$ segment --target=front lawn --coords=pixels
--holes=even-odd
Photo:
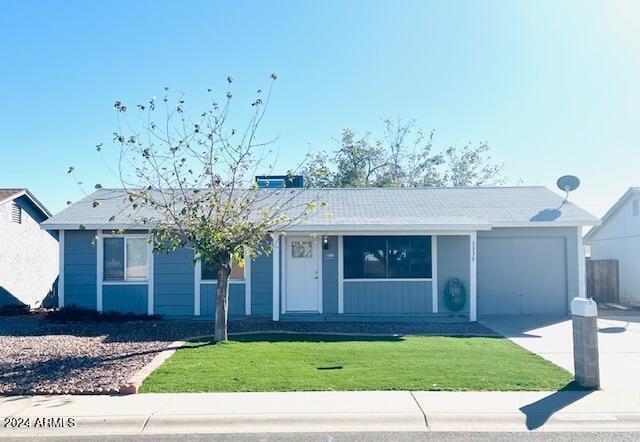
[[[192,342],[180,349],[146,380],[140,390],[144,392],[201,392],[367,390],[555,390],[563,388],[572,381],[572,374],[503,338],[415,337],[378,337],[272,334],[233,336],[229,342],[216,345],[208,341]]]

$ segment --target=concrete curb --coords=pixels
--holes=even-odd
[[[541,414],[527,415],[519,413],[479,413],[475,414],[463,413],[427,413],[427,419],[430,431],[439,432],[511,432],[534,431],[559,432],[563,431],[572,432],[615,431],[640,431],[640,413],[557,413],[550,416]]]
[[[471,414],[459,413],[427,414],[428,427],[421,413],[289,413],[285,414],[208,414],[116,416],[97,417],[89,416],[74,418],[75,426],[60,428],[36,428],[0,429],[0,437],[67,436],[161,434],[187,434],[208,433],[212,434],[274,432],[369,432],[378,431],[421,432],[519,432],[536,431],[549,432],[640,431],[640,413],[615,414],[603,413],[562,413],[551,416],[539,426],[527,427],[527,416],[515,413],[489,413]]]

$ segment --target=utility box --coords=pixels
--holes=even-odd
[[[597,304],[592,298],[574,298],[571,304],[573,331],[574,364],[575,374],[575,379],[582,387],[596,389],[600,388],[599,363],[598,336],[597,313]]]

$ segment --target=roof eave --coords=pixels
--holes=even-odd
[[[9,201],[12,201],[20,197],[25,196],[48,218],[52,218],[53,214],[31,193],[28,189],[24,189],[19,192],[10,196],[10,197],[6,198],[0,202],[1,205]]]

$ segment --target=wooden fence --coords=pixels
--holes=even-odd
[[[609,259],[599,260],[586,259],[587,296],[592,298],[600,303],[619,303],[619,275],[618,260]]]

